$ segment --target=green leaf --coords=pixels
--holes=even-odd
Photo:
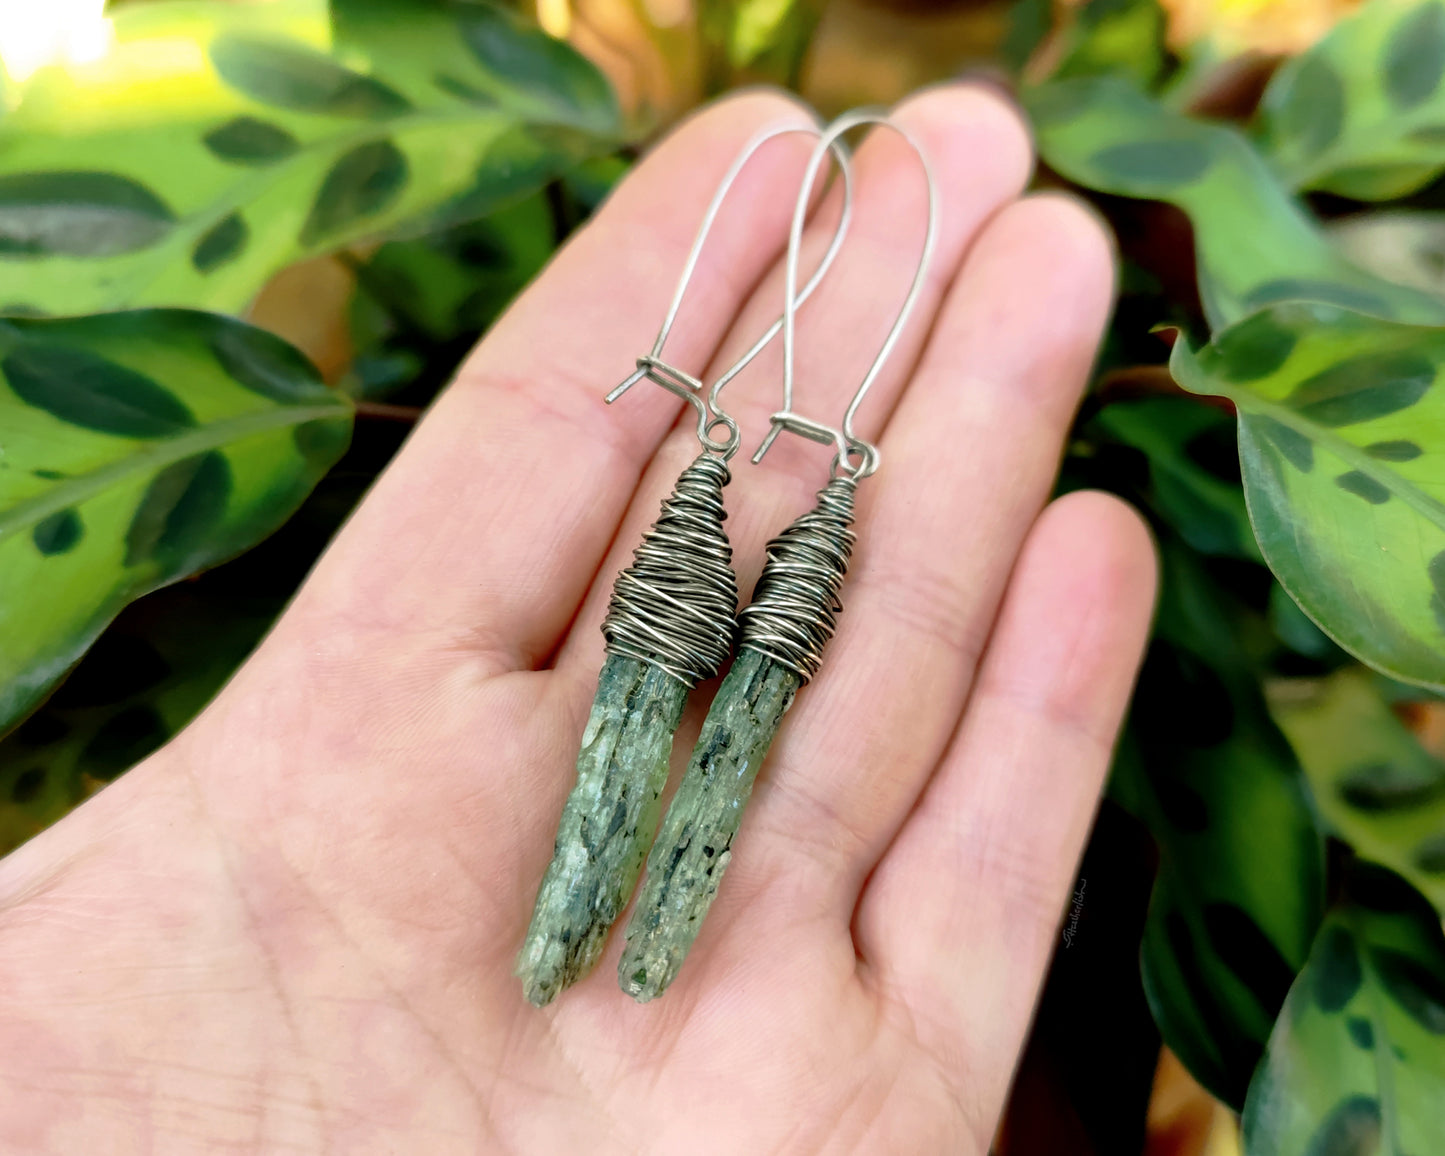
[[[1248,140],[1227,126],[1194,120],[1165,108],[1119,77],[1057,81],[1026,94],[1026,105],[1034,118],[1040,152],[1050,166],[1082,186],[1111,194],[1168,201],[1186,212],[1194,228],[1201,297],[1210,326],[1218,329],[1268,304],[1288,300],[1322,301],[1392,319],[1430,324],[1445,322],[1445,307],[1437,300],[1359,270],[1331,246],[1302,207],[1284,189]]]
[[[1445,915],[1445,770],[1445,765],[1426,751],[1384,701],[1370,674],[1355,666],[1335,673],[1325,680],[1283,682],[1271,689],[1270,702],[1273,715],[1295,749],[1309,779],[1318,811],[1331,828],[1362,856],[1385,865],[1406,878]]]
[[[1164,36],[1165,12],[1155,0],[1092,0],[1072,10],[1073,19],[1064,26],[1059,64],[1053,73],[1056,79],[1119,73],[1131,77],[1141,85],[1149,86],[1157,79],[1165,64]]]
[[[90,313],[143,306],[178,305],[233,312],[243,309],[273,272],[295,261],[372,236],[412,233],[481,216],[530,193],[589,155],[614,147],[621,131],[616,103],[603,75],[573,50],[498,8],[472,3],[336,0],[330,32],[315,25],[311,0],[286,0],[264,5],[160,0],[115,11],[115,49],[100,62],[44,69],[29,81],[0,133],[0,308],[15,315]]]
[[[803,63],[825,5],[823,0],[700,0],[697,7],[698,35],[701,42],[704,93],[711,96],[750,82],[772,83],[797,88]]]
[[[1246,1156],[1417,1156],[1436,1151],[1445,1129],[1445,936],[1428,906],[1396,877],[1378,868],[1357,864],[1349,881],[1346,899],[1326,920],[1271,1036],[1267,1055],[1250,1089],[1243,1117],[1243,1145]]]
[[[1334,26],[1330,33],[1303,54],[1285,63],[1273,77],[1261,103],[1260,136],[1278,171],[1292,187],[1328,191],[1359,199],[1384,200],[1407,195],[1431,181],[1445,166],[1445,4],[1440,0],[1374,0]]]
[[[1294,973],[1302,966],[1323,909],[1323,853],[1291,750],[1270,719],[1239,636],[1238,613],[1188,549],[1167,535],[1161,538],[1163,581],[1157,634],[1146,659],[1111,782],[1110,795],[1144,822],[1159,845],[1159,870],[1141,950],[1145,990],[1164,1039],[1201,1083],[1225,1102],[1238,1107]]]
[[[610,107],[612,100],[610,87],[601,73],[589,67],[579,67],[577,54],[564,43],[551,37],[502,8],[488,4],[457,5],[457,19],[463,38],[487,75],[496,81],[525,93],[540,104],[555,108],[563,119],[586,123],[595,116],[596,110]]]
[[[1144,452],[1150,472],[1146,498],[1153,510],[1176,530],[1189,546],[1204,554],[1223,555],[1262,561],[1250,526],[1241,489],[1233,420],[1227,413],[1187,398],[1162,397],[1113,402],[1100,411],[1085,431],[1086,436],[1108,438]]]
[[[0,742],[0,855],[7,852],[64,814],[94,790],[161,746],[199,711],[265,632],[280,604],[246,597],[206,598],[186,583],[144,599],[129,608],[87,653],[70,677],[41,709]]]
[[[152,593],[126,607],[39,710],[0,742],[0,855],[8,852],[179,732],[208,702],[265,633],[386,459],[393,439],[378,447],[374,427],[341,465],[331,471],[279,531],[241,557],[191,579]]]
[[[322,53],[294,45],[231,32],[217,37],[210,46],[210,59],[223,82],[261,104],[284,109],[330,116],[385,120],[411,111],[410,101],[381,81],[341,66]]]
[[[270,335],[224,317],[170,309],[60,320],[16,320],[0,324],[0,429],[5,430],[5,454],[0,463],[0,638],[0,732],[24,715],[71,665],[127,601],[245,549],[284,521],[345,447],[352,420],[348,404],[325,388],[304,358]]]
[[[1177,381],[1191,391],[1228,397],[1238,408],[1241,463],[1250,516],[1263,554],[1289,595],[1341,646],[1372,666],[1405,682],[1445,687],[1445,494],[1436,464],[1445,439],[1445,396],[1434,381],[1445,356],[1445,330],[1395,324],[1323,305],[1292,304],[1273,307],[1217,334],[1213,342],[1196,353],[1177,341],[1170,366]]]
[[[341,388],[357,397],[380,398],[406,389],[406,402],[423,405],[454,373],[459,362],[523,287],[535,277],[554,251],[559,235],[575,224],[600,200],[620,172],[619,168],[593,164],[582,174],[573,173],[543,194],[537,194],[479,220],[414,239],[386,243],[356,269],[358,290],[351,309],[351,335],[356,354],[350,375]]]

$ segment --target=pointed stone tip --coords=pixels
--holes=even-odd
[[[551,1003],[561,989],[559,985],[540,983],[532,977],[523,976],[522,980],[523,994],[528,1003],[537,1008],[542,1008]]]
[[[524,997],[533,1007],[542,1008],[549,1004],[566,985],[560,981],[554,971],[539,968],[532,958],[533,954],[525,945],[515,963],[512,974],[521,980]]]
[[[638,1003],[646,1003],[661,995],[667,985],[666,979],[660,983],[649,983],[649,977],[646,969],[631,962],[625,956],[619,965],[619,985],[623,991]]]

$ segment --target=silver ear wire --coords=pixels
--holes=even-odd
[[[645,377],[688,402],[697,412],[697,437],[703,448],[730,459],[739,446],[740,436],[736,422],[717,404],[720,393],[783,329],[787,313],[781,314],[753,346],[719,376],[705,394],[703,381],[662,360],[662,351],[672,329],[710,231],[721,208],[742,170],[762,147],[773,140],[792,133],[803,132],[821,136],[824,130],[817,124],[775,126],[761,131],[751,139],[724,175],[705,214],[686,261],[669,308],[650,353],[637,359],[637,369],[604,397],[609,405]],[[792,262],[793,277],[788,298],[793,313],[813,293],[833,263],[849,228],[852,208],[852,177],[846,145],[835,137],[821,152],[825,158],[830,152],[836,157],[843,182],[843,202],[837,229],[816,270],[800,293],[796,293],[796,257]],[[802,214],[805,218],[821,159],[810,162]],[[713,430],[720,425],[727,431],[726,441],[713,438]]]
[[[857,480],[875,473],[879,463],[878,448],[858,436],[853,425],[858,409],[891,354],[916,303],[925,282],[936,239],[937,227],[937,186],[925,152],[911,134],[883,111],[858,110],[842,115],[823,130],[808,165],[793,216],[786,262],[785,304],[782,320],[784,348],[784,402],[782,410],[772,415],[769,431],[751,461],[758,463],[784,429],[806,439],[836,447],[833,469]],[[927,216],[924,240],[915,274],[894,322],[845,411],[841,426],[834,426],[793,412],[796,310],[807,294],[796,294],[800,248],[806,212],[823,158],[845,133],[864,124],[876,124],[898,133],[917,155],[925,182],[927,197]],[[855,455],[859,459],[856,467],[848,464]],[[810,290],[819,278],[816,274]]]

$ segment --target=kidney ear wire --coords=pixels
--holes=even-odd
[[[792,278],[785,302],[785,310],[738,360],[721,373],[709,388],[697,377],[663,360],[662,355],[714,222],[741,172],[763,147],[775,140],[797,132],[820,136],[826,131],[818,124],[776,126],[760,131],[748,143],[724,175],[708,207],[688,255],[671,302],[650,352],[638,358],[635,371],[604,397],[610,405],[644,377],[685,400],[697,413],[697,438],[704,449],[731,459],[741,442],[737,422],[719,406],[720,392],[762,352],[784,327],[789,309],[793,312],[811,296],[833,264],[851,223],[853,188],[847,145],[836,136],[810,161],[801,211],[805,219],[822,160],[832,153],[842,182],[842,205],[837,227],[822,260],[800,292],[796,291],[797,261],[790,244],[789,253]],[[726,431],[726,437],[714,436],[718,429]]]
[[[793,216],[786,264],[785,299],[782,319],[784,360],[782,409],[771,416],[769,431],[751,460],[759,463],[780,433],[785,431],[835,448],[833,471],[860,480],[878,470],[879,449],[858,435],[855,428],[856,414],[894,349],[923,289],[935,247],[937,232],[937,185],[926,154],[915,138],[885,112],[865,109],[842,115],[822,132],[808,164]],[[817,274],[800,295],[797,291],[799,258],[804,221],[821,165],[831,148],[847,133],[866,124],[884,127],[900,135],[917,156],[926,188],[927,216],[924,240],[915,273],[894,322],[849,403],[839,426],[804,416],[794,411],[796,311],[819,280]]]

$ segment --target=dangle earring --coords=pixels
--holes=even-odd
[[[702,221],[665,319],[650,353],[638,359],[636,371],[605,397],[609,405],[644,377],[682,398],[696,410],[700,454],[680,476],[659,517],[635,551],[634,562],[617,577],[603,628],[607,652],[576,764],[576,782],[564,805],[551,861],[539,887],[531,922],[515,967],[528,1001],[540,1008],[591,971],[604,949],[607,933],[630,897],[656,829],[673,740],[690,689],[715,673],[732,652],[738,591],[724,521],[722,489],[731,480],[728,463],[741,442],[736,422],[716,405],[719,391],[761,352],[785,324],[782,316],[714,383],[705,400],[703,382],[662,360],[663,349],[717,213],[740,172],[763,145],[790,132],[822,133],[817,125],[774,127],[756,135],[725,174]],[[837,231],[812,277],[795,302],[796,256],[790,260],[789,307],[794,308],[811,294],[831,265],[844,238],[851,214],[851,175],[844,147],[829,141],[843,177],[843,202]],[[810,163],[808,183],[811,190],[820,162]]]
[[[738,656],[711,706],[685,774],[647,859],[647,874],[628,925],[618,974],[621,988],[642,1003],[660,995],[674,979],[703,924],[732,854],[732,844],[759,769],[798,690],[815,676],[842,607],[839,598],[855,539],[852,527],[856,486],[879,468],[878,450],[854,431],[855,415],[899,338],[924,283],[936,233],[936,192],[926,155],[909,134],[886,116],[859,111],[839,118],[819,138],[800,193],[790,233],[784,318],[784,404],[752,461],[758,462],[783,430],[836,448],[831,479],[817,496],[817,505],[770,542],[751,604],[740,613]],[[794,324],[798,253],[806,208],[821,160],[840,135],[862,124],[880,124],[900,133],[918,155],[927,187],[928,210],[924,244],[917,271],[894,323],[837,428],[793,412]]]

